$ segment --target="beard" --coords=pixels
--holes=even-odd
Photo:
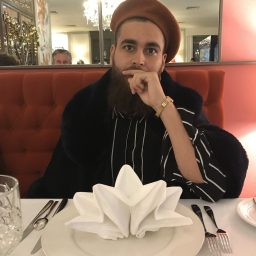
[[[138,94],[132,95],[128,80],[121,72],[116,66],[113,61],[112,69],[110,85],[108,93],[108,102],[110,107],[123,114],[128,117],[147,117],[153,114],[154,112],[153,108],[150,107],[144,103],[141,99]],[[137,69],[133,67],[129,69]]]

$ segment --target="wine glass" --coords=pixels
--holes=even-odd
[[[22,220],[20,203],[20,199],[19,184],[17,179],[13,177],[5,175],[0,175],[0,255],[3,256],[9,255],[13,249],[17,246],[22,236]]]

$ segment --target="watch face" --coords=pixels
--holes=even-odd
[[[167,103],[168,102],[163,102],[162,105],[162,107],[166,107]]]

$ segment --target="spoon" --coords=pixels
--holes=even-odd
[[[45,227],[48,222],[48,217],[58,202],[59,201],[55,201],[50,208],[47,214],[43,217],[36,220],[33,225],[34,227],[34,229],[39,230],[43,229]]]

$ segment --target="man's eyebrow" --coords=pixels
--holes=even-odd
[[[123,39],[125,40],[121,41],[121,45],[124,44],[128,44],[126,43],[131,44],[135,44],[133,45],[137,44],[137,41],[133,39]],[[154,42],[148,42],[146,45],[146,47],[155,47],[161,49],[160,45],[158,43]]]
[[[158,43],[154,42],[150,42],[145,45],[148,47],[155,47],[161,49],[160,45]]]
[[[137,43],[136,40],[132,39],[123,39],[125,40],[121,41],[121,44],[126,44],[127,43],[132,44],[136,44]]]

